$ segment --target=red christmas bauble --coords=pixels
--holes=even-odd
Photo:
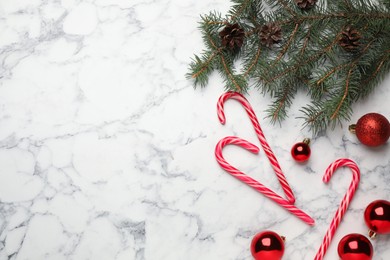
[[[364,236],[360,234],[349,234],[341,239],[338,245],[338,253],[341,260],[371,260],[373,256],[373,247],[369,239]]]
[[[366,208],[364,214],[364,218],[366,224],[370,230],[370,236],[374,237],[376,233],[377,234],[390,234],[390,202],[385,200],[377,200],[370,203]]]
[[[356,135],[360,142],[368,146],[374,147],[379,146],[387,142],[390,136],[390,124],[388,120],[382,115],[377,113],[368,113],[360,118],[356,124],[357,125],[351,125],[350,128],[351,131],[356,133]]]
[[[251,243],[251,253],[255,260],[281,260],[284,253],[284,238],[281,237],[276,233],[272,231],[265,231],[255,235]]]
[[[308,160],[309,159],[311,154],[311,150],[309,145],[310,141],[309,139],[306,139],[302,142],[297,143],[292,147],[291,151],[291,154],[294,160],[295,160],[299,162],[304,162]]]

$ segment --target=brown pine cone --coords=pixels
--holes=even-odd
[[[227,47],[231,50],[236,50],[240,49],[243,44],[245,36],[245,32],[243,28],[242,28],[236,23],[234,24],[227,24],[223,30],[219,32],[219,36],[221,37],[222,45],[223,47]]]
[[[310,9],[316,4],[317,0],[295,0],[295,1],[299,8],[303,9],[301,10],[306,10]]]
[[[361,35],[357,30],[352,28],[349,26],[348,25],[343,31],[339,40],[339,45],[345,49],[347,51],[353,51],[357,49],[360,45],[359,40],[361,39]]]
[[[260,39],[262,44],[268,46],[266,47],[270,47],[274,44],[279,43],[282,39],[282,33],[281,28],[278,24],[274,23],[271,23],[264,25],[261,27],[260,34]]]

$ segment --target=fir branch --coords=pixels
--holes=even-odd
[[[382,19],[390,19],[390,14],[379,12],[362,13],[352,12],[342,12],[338,13],[322,14],[301,16],[298,20],[299,21],[304,22],[302,21],[315,20],[322,20],[335,18],[342,19],[348,19],[355,20],[358,18]],[[290,19],[286,21],[292,22],[295,20]]]
[[[347,75],[345,84],[344,91],[343,95],[337,107],[333,113],[330,118],[330,120],[334,120],[337,116],[339,112],[341,107],[345,101],[347,97],[349,90],[350,81],[351,77],[353,71],[360,59],[366,52],[375,40],[374,38],[371,42],[369,42],[361,52],[359,56],[349,65],[351,67],[350,68]],[[347,65],[345,64],[338,66],[340,68],[344,67]]]
[[[347,62],[346,64],[342,64],[335,67],[318,80],[316,81],[316,85],[320,85],[327,79],[332,75],[341,69],[348,65]]]
[[[242,89],[236,78],[233,74],[226,62],[226,61],[223,55],[220,55],[220,58],[223,65],[224,71],[226,73],[228,81],[230,81],[233,86],[234,86],[234,90],[240,92],[242,91]]]
[[[234,1],[238,3],[232,7],[232,11],[230,11],[230,20],[232,21],[236,21],[248,7],[251,4],[252,0],[236,0]],[[241,2],[242,1],[244,2]]]
[[[219,48],[212,38],[211,34],[209,33],[206,34],[207,38],[207,39],[209,43],[216,52],[219,53],[221,52],[221,48]]]
[[[307,33],[306,33],[302,47],[299,52],[300,55],[302,55],[306,49],[307,48],[311,33],[311,27],[310,24],[308,30],[307,28]]]
[[[291,100],[296,91],[296,88],[291,84],[285,84],[282,90],[275,94],[277,98],[271,106],[271,108],[266,111],[269,114],[268,117],[271,118],[271,122],[274,122],[282,120],[287,116],[286,109],[288,107],[291,105]]]
[[[286,24],[297,23],[302,23],[315,20],[319,21],[335,19],[350,20],[354,20],[362,18],[377,19],[383,19],[385,20],[390,19],[390,14],[380,12],[364,13],[349,12],[345,13],[346,12],[343,12],[339,13],[322,14],[312,15],[306,15],[290,17],[287,19],[278,21],[278,23],[282,25]]]
[[[220,51],[214,51],[205,61],[201,61],[197,55],[195,58],[196,62],[201,64],[200,67],[201,68],[195,69],[196,71],[190,75],[191,77],[191,78],[195,79],[197,78],[207,70],[209,69],[214,58],[219,52]]]
[[[377,76],[382,69],[386,61],[388,61],[390,58],[390,50],[389,50],[387,51],[386,51],[381,60],[377,63],[379,64],[375,66],[376,68],[372,74],[366,79],[362,82],[363,85],[367,84],[369,82]]]
[[[277,0],[277,2],[278,2],[282,5],[285,10],[286,10],[294,17],[296,16],[296,12],[290,7],[289,6],[286,2],[287,1],[281,0]]]
[[[299,24],[297,23],[295,26],[294,30],[291,34],[288,41],[287,42],[284,46],[282,50],[277,57],[270,66],[270,69],[274,67],[286,53],[288,49],[291,45],[292,42],[297,33],[299,28]]]
[[[262,50],[261,46],[258,46],[256,54],[251,62],[249,66],[244,72],[244,77],[247,77],[249,74],[255,67],[258,62]]]
[[[298,70],[300,67],[305,65],[318,59],[323,55],[327,53],[331,49],[335,46],[339,38],[339,35],[341,34],[337,34],[335,38],[330,44],[308,59],[300,62],[301,63],[296,64],[293,66],[286,69],[270,79],[266,80],[267,83],[270,83],[279,79],[289,73]]]
[[[354,66],[350,68],[347,75],[345,85],[344,92],[343,96],[342,96],[340,101],[332,115],[331,114],[330,120],[334,120],[337,116],[340,111],[341,106],[343,105],[347,97],[349,89],[350,81]]]
[[[301,88],[310,93],[312,100],[311,104],[301,109],[307,126],[317,133],[350,118],[352,104],[372,91],[390,69],[390,30],[390,0],[380,0],[373,2],[367,0],[317,1],[314,8],[302,11],[294,0],[232,0],[233,5],[226,18],[215,12],[202,17],[201,28],[206,49],[200,57],[196,56],[190,65],[190,78],[197,84],[204,86],[211,72],[215,70],[219,71],[223,78],[227,89],[242,92],[247,91],[249,80],[256,79],[255,86],[275,99],[268,112],[272,123],[287,117],[287,109],[290,105],[297,90]],[[263,12],[262,2],[265,2],[271,9],[267,12]],[[228,27],[235,28],[235,34],[229,35]],[[242,69],[236,70],[235,63],[242,63]],[[241,33],[245,39],[235,38]],[[275,25],[282,27],[281,31]]]
[[[305,116],[306,117],[298,117],[305,120],[304,126],[310,128],[314,133],[318,133],[326,129],[326,127],[329,123],[327,119],[325,111],[323,102],[316,102],[312,104],[305,107],[300,110]]]
[[[348,10],[352,10],[352,5],[350,1],[348,0],[343,0],[345,4],[345,6],[346,6]]]
[[[368,49],[372,44],[375,40],[376,39],[374,39],[370,41],[361,52],[359,56],[355,58],[352,62],[347,61],[346,63],[342,64],[339,65],[335,67],[330,71],[325,74],[327,75],[325,75],[319,79],[316,83],[318,85],[322,84],[323,82],[333,74],[338,71],[348,66],[350,66],[352,70],[360,60],[361,57],[365,54]]]

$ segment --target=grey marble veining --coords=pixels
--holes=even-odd
[[[131,0],[52,0],[3,0],[0,4],[0,259],[103,259],[250,259],[249,244],[254,234],[267,228],[287,237],[285,260],[313,259],[332,217],[352,178],[348,169],[341,169],[326,186],[321,180],[325,169],[334,160],[345,157],[356,160],[362,172],[360,187],[338,231],[325,259],[337,259],[337,243],[344,235],[354,232],[368,234],[362,218],[367,204],[376,199],[390,200],[390,149],[388,144],[378,149],[369,149],[363,146],[347,130],[347,124],[312,139],[312,158],[304,165],[293,162],[289,151],[292,145],[310,135],[297,118],[299,107],[309,102],[304,94],[298,95],[287,119],[279,127],[262,118],[270,100],[254,90],[247,95],[258,116],[270,145],[274,151],[297,198],[296,205],[316,219],[316,226],[310,227],[260,194],[237,181],[219,167],[214,158],[214,146],[224,136],[237,135],[259,145],[248,118],[237,102],[229,101],[225,109],[227,120],[225,127],[219,123],[215,112],[217,99],[225,91],[218,75],[213,75],[207,88],[195,91],[185,76],[190,58],[204,47],[198,29],[199,15],[215,9],[225,13],[231,4],[227,1]],[[228,161],[281,194],[281,189],[263,152],[254,155],[236,147],[227,147],[224,153]],[[390,118],[390,76],[368,98],[355,105],[352,122],[367,112],[379,112]],[[389,236],[380,236],[373,242],[376,260],[385,260],[390,258]]]

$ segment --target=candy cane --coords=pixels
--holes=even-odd
[[[217,105],[217,112],[219,120],[222,124],[225,124],[226,120],[224,112],[224,102],[231,98],[236,100],[240,102],[246,111],[251,121],[261,145],[265,152],[270,162],[286,196],[289,202],[293,204],[295,203],[295,197],[287,181],[275,156],[267,142],[267,141],[260,126],[260,124],[252,107],[249,102],[244,96],[239,93],[235,92],[227,92],[222,95],[219,99]]]
[[[327,168],[325,173],[323,177],[323,182],[328,183],[330,179],[333,175],[336,170],[340,167],[345,166],[349,167],[352,171],[353,177],[350,186],[332,220],[329,228],[317,253],[314,260],[322,260],[340,223],[354,195],[356,190],[357,190],[360,179],[360,171],[356,163],[349,159],[339,159],[334,162]]]
[[[245,140],[238,137],[230,136],[224,138],[219,141],[215,149],[215,154],[217,161],[221,167],[233,176],[250,186],[267,197],[271,199],[280,205],[305,222],[310,225],[314,225],[314,220],[309,216],[301,210],[296,207],[288,201],[284,199],[271,190],[265,186],[237,169],[229,164],[224,158],[222,154],[223,148],[227,145],[232,144],[240,146],[253,153],[259,153],[259,148]]]

